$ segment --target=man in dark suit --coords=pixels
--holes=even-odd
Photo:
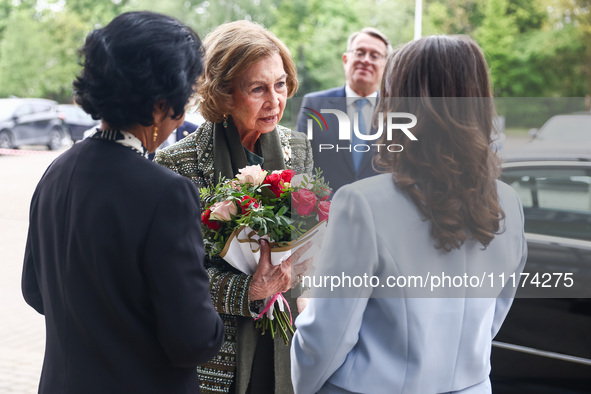
[[[180,140],[184,138],[190,134],[191,133],[197,130],[198,127],[199,126],[189,121],[185,120],[182,124],[182,125],[177,128],[175,133],[172,134],[175,135],[176,133],[176,140],[171,143],[171,144]]]
[[[199,126],[189,121],[185,120],[157,149],[157,151],[173,144],[179,141],[195,131]],[[155,152],[148,154],[149,160],[154,160]]]
[[[348,38],[347,51],[342,55],[347,85],[327,90],[310,93],[304,96],[297,122],[297,130],[308,134],[308,124],[312,125],[312,144],[315,166],[321,168],[325,178],[333,189],[333,193],[342,186],[348,183],[377,174],[372,165],[372,151],[365,153],[361,145],[355,150],[355,143],[371,145],[371,141],[356,141],[354,134],[350,141],[339,140],[339,124],[336,114],[322,114],[322,119],[318,116],[322,109],[335,109],[347,115],[352,126],[357,115],[360,133],[373,134],[369,131],[378,93],[378,89],[384,69],[387,55],[392,49],[386,36],[374,28],[365,28],[353,34]]]

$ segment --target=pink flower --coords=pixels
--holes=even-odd
[[[302,189],[292,193],[292,208],[296,211],[298,215],[303,216],[307,216],[311,214],[314,209],[316,205],[317,201],[316,195],[311,191],[307,189]]]
[[[227,201],[218,202],[212,205],[210,209],[211,210],[211,214],[210,218],[214,220],[225,221],[230,221],[232,215],[237,215],[237,209],[236,205],[233,201],[225,200]]]
[[[318,213],[319,222],[323,221],[324,220],[328,220],[329,213],[331,201],[320,201],[317,206],[316,208],[316,212]]]
[[[240,191],[242,190],[242,185],[239,181],[234,179],[229,182],[229,186],[235,190]]]
[[[219,230],[221,226],[220,222],[210,220],[211,212],[212,211],[208,208],[202,213],[201,217],[202,223],[211,229],[215,231]]]
[[[261,185],[264,181],[267,174],[267,171],[261,169],[260,165],[256,165],[252,166],[248,166],[244,168],[239,170],[240,173],[235,176],[243,184]]]

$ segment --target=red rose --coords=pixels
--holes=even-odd
[[[281,177],[283,181],[283,182],[287,183],[291,182],[292,177],[295,175],[295,171],[293,170],[283,170],[281,173]]]
[[[274,172],[266,177],[264,181],[265,184],[269,184],[271,186],[268,186],[271,191],[275,194],[278,199],[284,190],[284,184],[282,178],[280,174],[276,172]]]
[[[222,225],[218,222],[214,220],[210,220],[211,212],[210,208],[208,208],[202,213],[201,217],[202,223],[211,229],[215,231],[219,230],[221,226]]]
[[[301,216],[307,216],[311,214],[314,209],[316,205],[317,201],[316,195],[308,189],[302,189],[292,193],[292,208]]]
[[[318,212],[319,221],[328,220],[330,206],[331,202],[329,201],[320,201],[317,206],[316,209],[317,214]]]
[[[329,198],[331,193],[331,189],[324,188],[320,188],[319,196],[319,200],[322,201],[327,201]]]
[[[252,209],[257,208],[259,208],[259,205],[256,199],[250,196],[245,195],[239,200],[238,205],[240,206],[243,215],[248,215]]]

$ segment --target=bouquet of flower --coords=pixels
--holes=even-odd
[[[253,274],[256,270],[260,255],[260,238],[267,239],[271,248],[271,262],[275,265],[280,264],[306,242],[313,239],[317,243],[324,230],[330,207],[329,198],[331,191],[318,170],[314,176],[297,175],[291,170],[274,171],[269,173],[257,165],[241,169],[234,179],[222,179],[214,186],[200,190],[203,212],[201,217],[205,248],[208,255],[221,257],[234,267],[247,274]],[[257,325],[264,333],[269,330],[273,338],[278,330],[287,344],[289,340],[288,333],[293,334],[291,312],[284,296],[280,293],[264,301],[265,305],[256,317]],[[284,309],[286,305],[290,317]]]

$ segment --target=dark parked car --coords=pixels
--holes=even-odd
[[[525,228],[529,251],[523,277],[529,274],[526,287],[519,287],[513,306],[493,344],[491,377],[494,393],[591,393],[591,156],[561,152],[561,159],[530,160],[531,151],[524,157],[510,157],[503,165],[502,179],[518,192],[524,208]]]
[[[68,129],[71,139],[75,142],[83,139],[85,131],[98,125],[100,122],[96,120],[92,119],[92,117],[79,107],[75,105],[67,104],[58,105],[58,111]]]
[[[5,149],[16,148],[23,145],[47,145],[52,151],[60,148],[62,144],[62,140],[66,134],[66,130],[57,112],[57,103],[51,100],[39,99],[32,99],[11,98],[7,99],[0,99],[0,147]]]

